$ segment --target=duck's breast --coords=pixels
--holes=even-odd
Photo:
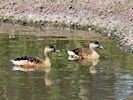
[[[89,59],[99,59],[100,56],[99,55],[96,51],[94,51],[86,57]]]

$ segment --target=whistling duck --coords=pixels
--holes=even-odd
[[[10,61],[15,65],[14,70],[29,71],[31,71],[39,69],[45,67],[51,67],[50,57],[49,59],[48,54],[48,53],[53,51],[54,52],[59,52],[59,50],[57,49],[55,49],[55,47],[50,45],[48,47],[47,45],[44,49],[44,53],[45,59],[44,60],[37,57],[29,56],[25,56],[16,58],[13,60]]]
[[[98,41],[91,41],[89,44],[89,48],[78,48],[73,50],[67,51],[68,55],[69,55],[68,59],[70,60],[83,59],[99,59],[100,55],[94,50],[97,48],[102,48],[104,47],[100,45]]]

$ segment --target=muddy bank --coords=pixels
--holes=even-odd
[[[5,0],[1,0],[0,3],[0,17],[1,21],[13,21],[11,22],[26,24],[27,22],[32,24],[33,23],[39,23],[45,26],[48,25],[58,25],[62,26],[62,25],[73,28],[84,28],[89,30],[94,29],[98,31],[116,39],[116,40],[120,40],[121,46],[125,48],[126,51],[128,47],[128,50],[133,51],[133,31],[132,33],[133,27],[133,1],[131,0],[103,0],[52,0],[15,0],[11,1]]]
[[[4,23],[0,23],[0,35],[9,35],[9,38],[11,38],[15,36],[24,36],[22,35],[30,36],[45,37],[60,38],[60,40],[69,40],[67,39],[72,40],[70,39],[75,40],[85,40],[89,42],[92,40],[97,40],[101,42],[104,41],[108,41],[109,39],[105,36],[101,35],[103,34],[97,33],[94,31],[87,31],[79,30],[75,30],[68,28],[58,27],[54,28],[56,27],[42,27],[44,26],[37,27],[25,26],[20,25],[16,24]]]

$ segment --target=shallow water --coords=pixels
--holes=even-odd
[[[24,26],[12,25],[4,24],[0,24],[0,57],[1,58],[0,63],[0,100],[124,100],[127,98],[132,98],[133,92],[133,56],[130,54],[126,54],[119,50],[115,42],[97,33],[86,31],[71,30],[67,29],[43,28],[36,28]],[[51,44],[55,46],[62,51],[60,54],[55,53],[51,53],[50,55],[52,66],[47,75],[44,71],[27,72],[17,71],[12,70],[13,66],[9,60],[19,56],[27,55],[31,55],[43,58],[43,49],[47,44]],[[71,61],[67,60],[67,56],[66,51],[67,50],[79,47],[87,47],[90,40],[98,40],[106,48],[104,49],[97,50],[101,56],[100,61],[85,61],[79,62]]]

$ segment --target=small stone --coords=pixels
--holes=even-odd
[[[90,31],[93,29],[89,28],[87,29]]]
[[[70,6],[69,5],[69,9],[72,9],[74,7]]]

